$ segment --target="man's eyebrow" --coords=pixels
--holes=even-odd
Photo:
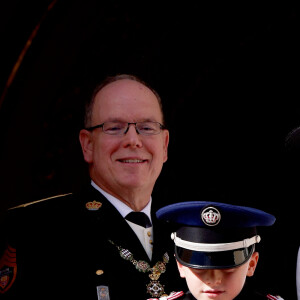
[[[102,122],[102,123],[111,122],[127,122],[125,121],[124,121],[119,118],[109,118]]]
[[[127,121],[129,120],[126,120],[122,118],[109,118],[103,122],[102,123],[111,122],[115,122],[128,123],[132,123]],[[155,118],[142,118],[144,119],[139,119],[134,121],[133,123],[138,122],[158,122],[160,121],[156,121]]]

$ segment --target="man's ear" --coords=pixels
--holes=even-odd
[[[90,131],[83,129],[82,129],[79,134],[79,138],[83,154],[84,158],[87,163],[91,163],[93,159],[93,145],[92,134]]]
[[[168,153],[169,137],[169,131],[167,130],[163,130],[163,134],[164,144],[163,148],[164,154],[164,162],[166,162],[168,158]]]
[[[249,277],[253,276],[258,262],[259,254],[258,252],[254,252],[251,257],[249,262],[247,276]]]
[[[184,278],[185,278],[185,266],[184,266],[176,260],[179,272],[181,277]]]

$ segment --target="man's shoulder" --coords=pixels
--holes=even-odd
[[[0,222],[4,232],[4,235],[18,235],[18,236],[24,232],[28,235],[29,228],[33,228],[35,225],[36,229],[37,229],[44,224],[52,223],[57,224],[53,221],[60,221],[63,215],[65,215],[68,210],[68,207],[72,207],[72,203],[74,203],[74,194],[70,193],[66,194],[62,194],[40,199],[35,201],[25,203],[9,208],[3,215],[3,217]]]
[[[104,197],[100,193],[90,186],[83,186],[85,187],[73,192],[59,194],[24,203],[10,208],[4,213],[4,220],[16,221],[19,225],[23,220],[29,223],[31,219],[41,221],[41,222],[50,220],[54,221],[55,220],[59,221],[60,219],[64,220],[65,218],[72,219],[72,215],[75,219],[79,215],[83,215],[87,211],[93,211],[99,209],[105,201]]]
[[[60,194],[44,198],[40,199],[30,202],[25,203],[9,208],[8,211],[15,211],[19,210],[23,208],[28,208],[32,209],[41,207],[46,206],[56,205],[57,201],[66,200],[66,201],[75,195],[72,193],[66,193],[64,194]]]
[[[6,247],[6,245],[13,245],[15,248],[17,244],[26,244],[26,240],[40,240],[50,236],[63,237],[67,230],[71,230],[75,231],[80,227],[82,218],[87,218],[86,213],[86,202],[89,198],[78,192],[56,195],[25,203],[11,208],[6,211],[0,221],[2,230],[2,235],[3,239],[0,243],[0,248]]]
[[[73,193],[67,193],[65,194],[61,194],[48,197],[28,202],[9,208],[5,214],[7,218],[20,218],[22,215],[33,216],[36,214],[41,215],[44,211],[48,215],[53,211],[65,210],[72,203],[75,196]]]
[[[7,210],[7,213],[12,215],[22,213],[28,213],[38,211],[49,210],[54,209],[59,211],[61,210],[68,209],[71,211],[76,205],[76,203],[81,202],[92,197],[88,195],[93,194],[94,189],[89,186],[85,186],[76,191],[68,192],[56,194],[45,197],[31,201],[20,204],[16,206],[12,207]]]

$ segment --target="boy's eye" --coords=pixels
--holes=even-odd
[[[196,275],[200,275],[206,272],[208,270],[202,269],[191,269],[193,273],[198,274]]]
[[[230,269],[224,269],[224,272],[227,273],[231,273],[235,272],[236,268],[232,268]]]

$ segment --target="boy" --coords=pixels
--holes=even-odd
[[[255,248],[255,244],[260,242],[260,237],[257,233],[257,226],[270,226],[274,224],[275,217],[260,210],[248,207],[212,202],[193,201],[173,204],[162,208],[156,212],[158,218],[178,225],[177,230],[171,235],[175,245],[175,255],[180,276],[185,278],[189,291],[183,296],[178,292],[164,298],[165,299],[195,299],[199,300],[206,299],[224,300],[241,299],[282,299],[281,297],[269,295],[265,296],[243,288],[247,277],[253,276],[258,260],[259,255]]]

